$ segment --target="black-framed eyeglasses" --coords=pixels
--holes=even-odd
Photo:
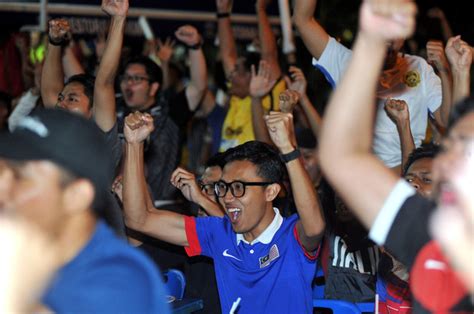
[[[200,186],[201,191],[202,191],[206,194],[210,196],[214,196],[215,195],[215,191],[214,186],[215,186],[215,182],[209,183],[206,184],[199,180],[198,182]]]
[[[233,181],[229,183],[224,181],[220,180],[220,181],[216,182],[214,188],[215,188],[215,192],[218,197],[224,197],[229,189],[234,197],[239,198],[244,196],[247,186],[265,186],[275,183],[273,182],[255,182]]]
[[[130,75],[124,74],[119,77],[119,81],[123,83],[126,83],[131,82],[133,85],[138,84],[144,81],[149,81],[151,80],[147,77],[135,75]]]

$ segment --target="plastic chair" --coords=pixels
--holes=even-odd
[[[373,302],[361,303],[353,303],[345,301],[339,300],[330,300],[324,299],[324,291],[325,287],[324,278],[324,272],[322,267],[318,263],[317,267],[314,284],[313,285],[313,308],[324,308],[331,309],[334,314],[344,314],[348,313],[350,314],[373,313],[375,310],[375,305]]]
[[[169,293],[177,299],[181,300],[183,298],[186,284],[186,281],[183,273],[180,271],[176,269],[169,269],[163,273],[164,281]]]

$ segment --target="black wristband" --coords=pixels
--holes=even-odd
[[[286,163],[287,163],[293,160],[298,159],[301,155],[300,149],[296,148],[294,150],[286,154],[281,154],[279,155],[281,160]]]
[[[217,13],[216,15],[217,19],[230,17],[230,13],[228,12],[224,12],[226,13]]]
[[[70,41],[70,38],[63,38],[57,41],[54,41],[48,36],[49,43],[54,46],[57,46],[64,47],[68,45]]]
[[[201,37],[198,43],[197,43],[193,45],[187,45],[187,48],[193,50],[197,50],[201,48],[203,44],[203,40],[202,37]]]

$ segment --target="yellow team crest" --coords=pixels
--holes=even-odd
[[[421,77],[418,71],[413,70],[406,73],[404,79],[405,84],[410,87],[415,87],[420,83],[421,79]]]

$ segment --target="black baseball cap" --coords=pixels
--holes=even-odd
[[[94,210],[99,212],[103,210],[107,193],[111,185],[113,172],[110,157],[112,153],[110,148],[106,143],[104,134],[94,122],[74,113],[61,109],[43,109],[23,118],[16,129],[11,133],[0,133],[0,158],[21,161],[47,160],[67,170],[78,177],[90,180],[94,186],[96,195],[93,206]]]

